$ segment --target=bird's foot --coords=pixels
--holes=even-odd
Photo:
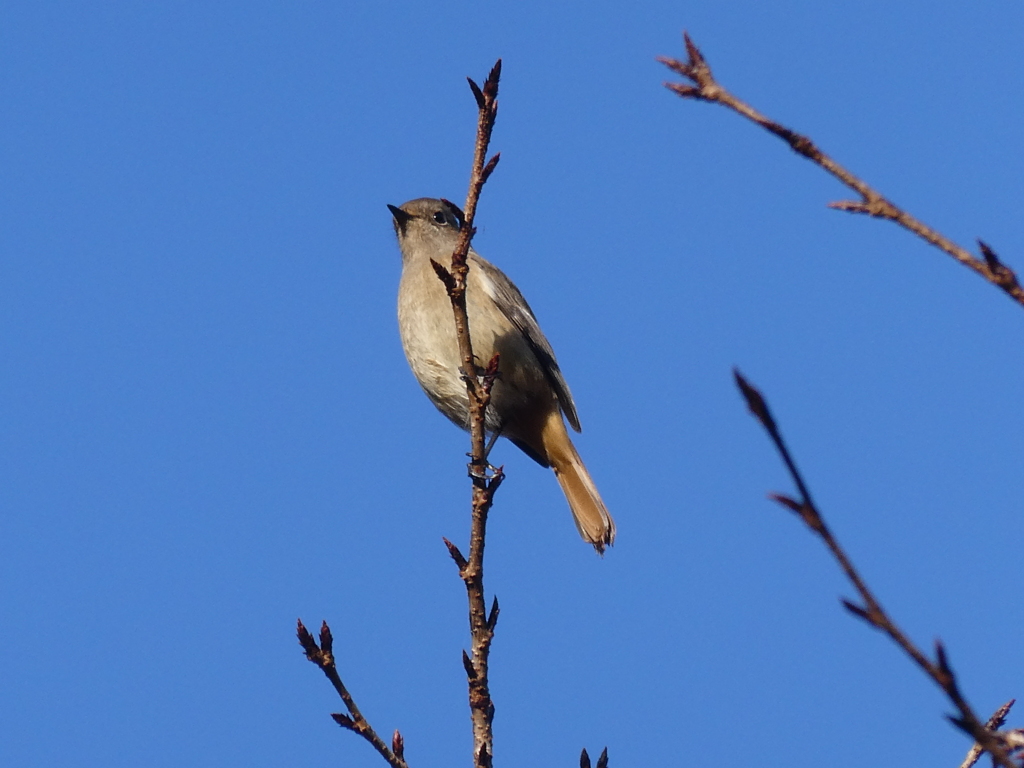
[[[499,475],[503,474],[503,468],[494,466],[488,462],[482,463],[483,464],[471,462],[467,465],[468,471],[468,475],[472,478],[480,480],[488,481],[492,480]]]

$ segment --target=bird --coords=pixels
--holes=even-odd
[[[568,434],[565,421],[578,433],[581,429],[575,403],[551,347],[522,293],[499,268],[469,249],[466,300],[474,356],[485,363],[499,354],[499,374],[493,386],[484,426],[490,436],[504,436],[540,465],[552,469],[566,498],[581,537],[601,554],[615,541],[616,525]],[[402,270],[398,294],[398,322],[404,352],[415,378],[436,407],[457,426],[469,430],[469,403],[450,299],[430,261],[448,265],[463,225],[461,211],[444,199],[418,198],[397,206],[389,205],[402,257]]]

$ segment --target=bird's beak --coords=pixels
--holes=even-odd
[[[393,216],[395,224],[397,230],[404,231],[405,225],[413,216],[400,208],[392,205],[388,204],[388,208],[391,212]]]

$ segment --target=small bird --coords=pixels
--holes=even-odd
[[[486,429],[492,436],[503,435],[545,468],[552,468],[565,495],[581,537],[601,553],[615,539],[615,524],[569,436],[562,415],[578,433],[581,429],[574,402],[550,345],[521,292],[503,272],[470,249],[466,296],[471,336],[475,357],[486,364],[496,353],[500,355],[499,372],[486,415]],[[395,206],[390,205],[403,262],[398,298],[399,327],[405,355],[417,380],[436,407],[459,427],[469,430],[469,403],[450,301],[446,289],[432,267],[431,259],[447,267],[457,243],[461,223],[453,205],[440,199],[420,198]]]

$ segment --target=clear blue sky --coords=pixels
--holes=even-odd
[[[619,541],[603,561],[579,540],[554,479],[506,443],[495,452],[509,474],[492,517],[487,585],[503,606],[492,658],[498,765],[575,766],[580,748],[609,747],[613,765],[956,765],[970,744],[941,718],[950,706],[890,644],[839,608],[849,590],[818,543],[764,493],[791,489],[771,445],[744,409],[729,376],[735,364],[766,392],[828,518],[890,610],[921,644],[942,636],[968,696],[983,714],[1024,691],[1020,550],[1024,477],[1024,312],[993,287],[891,225],[825,209],[844,190],[776,140],[718,107],[683,101],[664,90],[656,54],[681,55],[680,31],[689,29],[724,84],[785,124],[803,131],[893,199],[967,246],[979,235],[1024,273],[1024,7],[1019,3],[349,3],[5,3],[0,32],[0,763],[12,766],[382,765],[369,746],[328,719],[341,704],[294,642],[294,619],[333,624],[344,679],[382,733],[400,727],[415,767],[467,765],[470,733],[460,652],[467,643],[464,592],[440,539],[467,540],[466,437],[433,410],[406,369],[393,310],[400,263],[387,207],[421,195],[464,199],[476,111],[463,77],[482,78],[499,55],[506,63],[494,147],[504,158],[483,196],[476,247],[517,281],[536,311],[575,394],[584,430],[577,443],[619,525]]]

